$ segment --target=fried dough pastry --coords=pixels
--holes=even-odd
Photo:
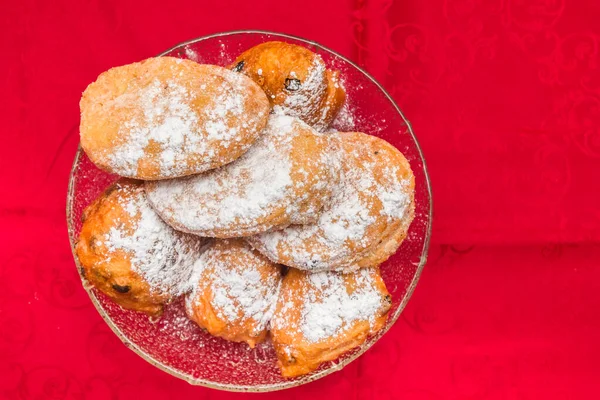
[[[231,69],[246,75],[260,85],[267,95],[276,112],[294,116],[299,118],[320,131],[325,130],[333,120],[345,101],[345,91],[339,80],[339,72],[327,69],[321,57],[304,47],[284,42],[273,41],[260,44],[247,50],[236,58],[235,62],[230,65]]]
[[[271,335],[278,359],[279,366],[284,377],[294,377],[308,373],[318,368],[321,363],[334,360],[344,353],[363,344],[369,335],[376,333],[384,326],[391,303],[391,298],[379,273],[378,268],[365,268],[349,274],[328,271],[313,274],[291,268],[282,281],[279,297],[271,323]]]
[[[174,297],[185,292],[193,264],[199,256],[203,243],[203,239],[176,231],[162,221],[150,206],[143,191],[141,183],[125,179],[121,179],[109,188],[84,211],[82,228],[76,247],[76,253],[82,268],[81,273],[88,282],[124,308],[143,312],[149,315],[160,315],[164,305]]]
[[[108,70],[100,75],[84,92],[80,102],[81,115],[80,134],[82,147],[91,160],[99,167],[109,172],[132,178],[150,180],[178,177],[203,172],[227,164],[242,155],[258,137],[267,122],[270,106],[264,92],[251,79],[218,66],[198,64],[192,61],[169,57],[158,57]]]
[[[281,272],[279,267],[254,250],[244,241],[239,238],[229,240],[215,240],[201,256],[195,266],[196,272],[193,278],[193,291],[186,297],[186,311],[189,317],[212,335],[236,342],[245,342],[251,347],[265,340],[267,333],[267,326],[274,310],[281,281]]]
[[[274,262],[309,271],[342,270],[380,265],[395,252],[405,237],[414,216],[414,178],[408,162],[398,150],[384,140],[361,133],[341,133],[342,151],[342,164],[340,180],[328,205],[314,224],[291,226],[283,230],[267,232],[247,239],[250,243]]]
[[[316,221],[323,206],[330,196],[339,173],[339,139],[318,133],[300,120],[287,116],[274,115],[270,119],[266,129],[255,145],[239,159],[215,171],[173,180],[146,182],[148,197],[154,208],[168,224],[179,230],[207,237],[229,238],[247,236],[292,224],[302,224]]]

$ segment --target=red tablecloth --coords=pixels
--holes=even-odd
[[[69,250],[64,213],[68,173],[78,141],[78,99],[85,86],[105,69],[151,56],[181,41],[214,32],[248,28],[282,31],[315,40],[359,62],[388,88],[412,122],[428,162],[434,188],[434,235],[429,261],[415,293],[398,324],[365,355],[338,374],[285,393],[288,398],[365,399],[587,399],[600,397],[600,268],[600,178],[600,3],[596,0],[356,0],[284,2],[280,1],[203,1],[119,2],[114,0],[58,1],[3,1],[0,13],[1,146],[0,151],[0,399],[78,399],[241,398],[248,395],[223,393],[186,384],[150,366],[122,345],[97,314],[80,284]],[[275,399],[281,394],[266,394],[263,398]]]

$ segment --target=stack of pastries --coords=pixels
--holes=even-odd
[[[232,341],[245,342],[251,347],[268,339],[273,343],[283,377],[304,375],[358,346],[384,326],[392,301],[377,268],[402,244],[414,215],[414,176],[404,155],[384,140],[358,132],[337,132],[329,127],[345,101],[345,91],[338,71],[329,70],[320,56],[303,47],[281,42],[266,42],[243,52],[228,68],[169,57],[154,58],[105,71],[84,92],[81,101],[81,147],[100,169],[122,176],[85,210],[76,252],[86,280],[122,307],[159,317],[166,303],[184,295],[187,316],[210,334]]]

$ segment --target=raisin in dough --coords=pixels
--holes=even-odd
[[[260,44],[249,49],[236,58],[235,62],[229,66],[234,70],[246,75],[260,85],[267,95],[275,111],[297,117],[320,131],[325,131],[335,117],[345,101],[345,91],[339,79],[339,72],[327,69],[321,57],[304,47],[282,42],[273,41]]]

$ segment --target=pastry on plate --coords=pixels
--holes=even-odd
[[[204,239],[176,231],[162,221],[153,210],[147,200],[141,183],[122,178],[110,187],[84,211],[82,228],[76,247],[76,254],[82,268],[81,272],[86,281],[98,289],[124,308],[143,312],[149,315],[160,315],[164,306],[175,296],[182,294],[186,291],[193,264],[200,254]]]
[[[246,75],[259,84],[265,92],[274,108],[274,111],[297,117],[320,131],[325,130],[333,120],[345,101],[345,91],[339,79],[339,72],[327,69],[321,57],[317,54],[304,47],[284,42],[273,41],[260,44],[247,50],[236,58],[235,62],[229,66],[232,70]]]
[[[282,283],[279,297],[271,323],[271,336],[276,352],[279,366],[284,377],[293,377],[306,374],[318,368],[321,363],[335,360],[341,355],[363,344],[369,336],[376,333],[384,326],[391,303],[391,298],[379,273],[378,268],[365,268],[353,273],[345,274],[330,271],[315,273],[311,273],[290,268]]]
[[[217,239],[212,242],[196,263],[192,281],[193,289],[186,299],[186,314],[201,327],[205,329],[211,334],[234,342],[245,342],[251,347],[265,340],[267,333],[267,326],[274,310],[281,281],[281,268],[254,250],[242,239],[221,240]]]
[[[169,57],[158,57],[108,70],[100,75],[84,92],[80,102],[81,114],[80,130],[81,146],[92,161],[99,167],[109,172],[132,178],[150,180],[178,177],[202,172],[227,164],[242,155],[255,141],[266,124],[270,108],[269,102],[260,87],[249,78],[218,66],[198,64],[192,61]]]
[[[247,236],[294,224],[303,224],[316,221],[322,208],[331,195],[332,188],[337,180],[339,171],[339,144],[336,137],[318,133],[300,120],[287,116],[273,115],[262,135],[252,147],[239,159],[219,169],[205,173],[178,179],[146,182],[148,197],[153,206],[165,221],[178,230],[208,237],[226,238]]]
[[[309,271],[336,270],[348,270],[379,265],[393,254],[406,236],[410,224],[414,216],[414,178],[408,162],[401,152],[384,140],[366,134],[353,132],[337,134],[342,142],[342,164],[339,182],[333,189],[333,195],[316,223],[291,226],[282,230],[268,232],[248,238],[249,242],[274,262]]]

